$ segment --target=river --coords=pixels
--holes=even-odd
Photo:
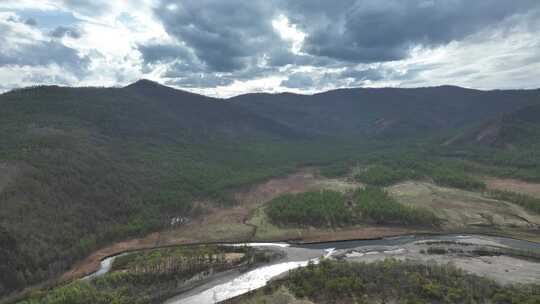
[[[246,293],[264,286],[273,278],[277,277],[293,269],[306,266],[309,262],[316,263],[323,257],[328,257],[337,251],[352,249],[367,248],[379,246],[393,246],[396,251],[401,246],[423,240],[464,241],[473,238],[480,238],[498,245],[525,250],[540,250],[540,244],[516,239],[490,236],[453,235],[409,235],[371,240],[361,240],[326,242],[312,244],[298,245],[283,243],[262,243],[226,244],[230,246],[246,245],[264,249],[282,250],[285,254],[283,258],[270,264],[264,265],[244,273],[232,272],[216,276],[208,282],[168,300],[164,304],[190,304],[217,303]],[[102,260],[98,271],[85,279],[103,275],[108,272],[116,256]]]

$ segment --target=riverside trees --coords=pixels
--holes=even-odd
[[[516,303],[540,303],[540,285],[501,286],[488,279],[469,274],[450,265],[419,264],[388,259],[380,262],[368,263],[340,262],[324,260],[318,265],[313,265],[291,271],[288,278],[273,285],[286,285],[298,298],[308,298],[315,303],[369,303],[386,303],[390,302],[401,303],[506,303],[512,304]]]

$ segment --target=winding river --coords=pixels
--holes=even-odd
[[[244,273],[232,272],[216,276],[206,283],[166,301],[165,304],[188,304],[217,303],[243,294],[266,285],[270,280],[296,268],[305,266],[310,262],[317,263],[323,257],[328,257],[337,251],[375,247],[378,246],[391,247],[395,250],[400,250],[399,246],[423,240],[464,241],[471,238],[480,238],[499,245],[524,250],[540,250],[540,243],[537,243],[502,237],[471,235],[409,235],[369,240],[359,240],[328,242],[300,245],[295,245],[284,243],[262,243],[226,244],[230,246],[246,245],[264,249],[282,250],[285,254],[283,258],[270,264],[264,265]],[[89,279],[106,274],[110,269],[113,262],[117,256],[112,256],[101,261],[99,271],[83,279]]]

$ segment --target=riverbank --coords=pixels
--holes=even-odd
[[[390,258],[397,260],[415,260],[421,264],[446,264],[458,260],[457,266],[473,269],[482,269],[477,274],[489,277],[495,274],[500,277],[506,276],[510,283],[519,282],[528,283],[527,279],[539,277],[534,269],[540,269],[537,264],[540,254],[540,244],[512,239],[488,236],[444,235],[429,235],[412,235],[362,240],[307,243],[303,244],[269,243],[245,243],[224,245],[216,247],[194,246],[169,247],[157,250],[143,250],[120,256],[118,261],[112,263],[112,272],[88,281],[81,281],[62,286],[42,295],[65,294],[70,288],[85,291],[80,297],[89,300],[94,296],[125,300],[134,295],[118,293],[137,289],[137,298],[146,303],[144,299],[168,299],[167,304],[214,303],[248,293],[264,286],[269,282],[296,268],[306,266],[311,262],[315,264],[323,257],[327,259],[372,263]],[[211,262],[242,259],[242,255],[232,253],[229,259],[226,252],[232,252],[226,248],[237,249],[243,252],[250,248],[256,248],[257,252],[272,252],[277,259],[267,260],[270,264],[253,264],[249,267],[233,268],[209,271],[204,271],[191,277],[183,271],[166,271],[171,267],[175,268],[171,253],[178,252],[182,256],[189,257],[198,263],[205,260]],[[516,259],[521,253],[536,250],[535,255],[528,255],[535,261]],[[169,280],[179,275],[189,280],[178,286],[178,279]],[[511,252],[491,251],[490,255],[485,254],[487,248],[511,250]],[[502,262],[502,268],[497,268],[495,272],[490,264]],[[216,258],[215,252],[225,253],[222,259]],[[132,288],[116,290],[120,286],[130,286],[133,282]],[[190,252],[199,252],[202,260],[198,258]],[[217,251],[210,248],[225,248]],[[510,268],[514,264],[523,266]],[[173,287],[169,282],[176,282]]]
[[[203,245],[201,246],[188,246],[172,247],[161,249],[139,251],[119,256],[111,260],[106,269],[101,269],[99,275],[70,283],[50,290],[34,293],[26,297],[20,304],[57,303],[94,303],[98,304],[119,303],[160,303],[178,294],[182,294],[200,285],[228,275],[238,275],[261,267],[276,260],[284,258],[281,252],[270,248],[260,248],[251,246]]]
[[[370,240],[364,240],[306,244],[284,248],[286,252],[293,250],[311,250],[331,260],[354,262],[374,263],[390,259],[412,263],[428,265],[447,265],[456,261],[454,267],[471,275],[477,275],[504,285],[519,283],[538,283],[540,267],[538,256],[540,249],[540,244],[502,238],[482,236],[448,235],[407,236]],[[252,274],[231,278],[226,282],[220,281],[201,289],[184,294],[172,299],[165,303],[172,304],[215,303],[212,299],[226,300],[226,303],[243,303],[243,299],[248,299],[254,294],[258,294],[254,285],[248,283],[259,280],[272,281],[278,278],[285,279],[283,274],[290,270],[307,265],[309,261],[317,262],[318,258],[304,259],[293,265],[280,261],[282,269],[277,264],[275,269],[263,267]],[[516,258],[518,250],[522,253],[535,249],[537,254],[524,259]],[[445,254],[435,254],[428,249],[434,246],[445,249]],[[503,248],[509,249],[511,244],[516,252],[503,252]],[[280,293],[280,300],[272,299],[277,303],[286,303]],[[234,295],[239,293],[244,293],[243,297]],[[501,263],[496,268],[492,265],[496,263]],[[485,253],[491,251],[491,256]],[[259,283],[259,287],[265,286]],[[293,301],[289,303],[300,303]]]
[[[350,303],[363,298],[362,303],[402,303],[412,300],[423,300],[418,303],[431,302],[464,303],[467,296],[474,296],[477,301],[484,299],[499,299],[494,303],[536,303],[532,299],[540,299],[540,244],[496,237],[456,235],[454,236],[436,236],[417,239],[394,238],[394,244],[388,240],[313,244],[309,246],[341,246],[334,250],[330,260],[335,262],[327,263],[322,267],[313,266],[294,271],[287,276],[282,276],[271,282],[265,287],[228,300],[221,303],[234,304],[276,303],[285,304]],[[357,270],[363,273],[353,275]]]
[[[423,240],[399,246],[371,246],[360,248],[340,251],[334,255],[335,259],[340,260],[371,263],[391,258],[403,261],[412,261],[423,264],[435,263],[441,265],[451,264],[457,268],[472,274],[491,279],[502,285],[540,283],[540,250],[532,251],[532,249],[512,250],[507,246],[494,239],[481,236],[462,237],[457,240]]]
[[[186,304],[215,303],[226,300],[262,287],[266,285],[268,281],[292,269],[299,267],[306,266],[309,261],[315,262],[322,256],[330,254],[327,250],[319,248],[310,248],[266,244],[255,246],[260,249],[278,251],[283,254],[282,258],[274,262],[253,270],[236,275],[232,274],[212,281],[206,284],[172,298],[165,302],[167,304]]]

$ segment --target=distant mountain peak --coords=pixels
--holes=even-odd
[[[163,86],[163,85],[157,82],[151,80],[145,79],[141,79],[137,81],[126,86],[126,88],[141,88],[154,87]]]
[[[188,96],[201,96],[205,98],[209,98],[209,97],[191,92],[178,89],[164,85],[155,81],[150,80],[146,79],[141,79],[133,83],[124,87],[125,89],[139,91],[137,92],[156,97],[156,94],[161,94],[176,95],[176,96],[180,95],[184,97]]]

